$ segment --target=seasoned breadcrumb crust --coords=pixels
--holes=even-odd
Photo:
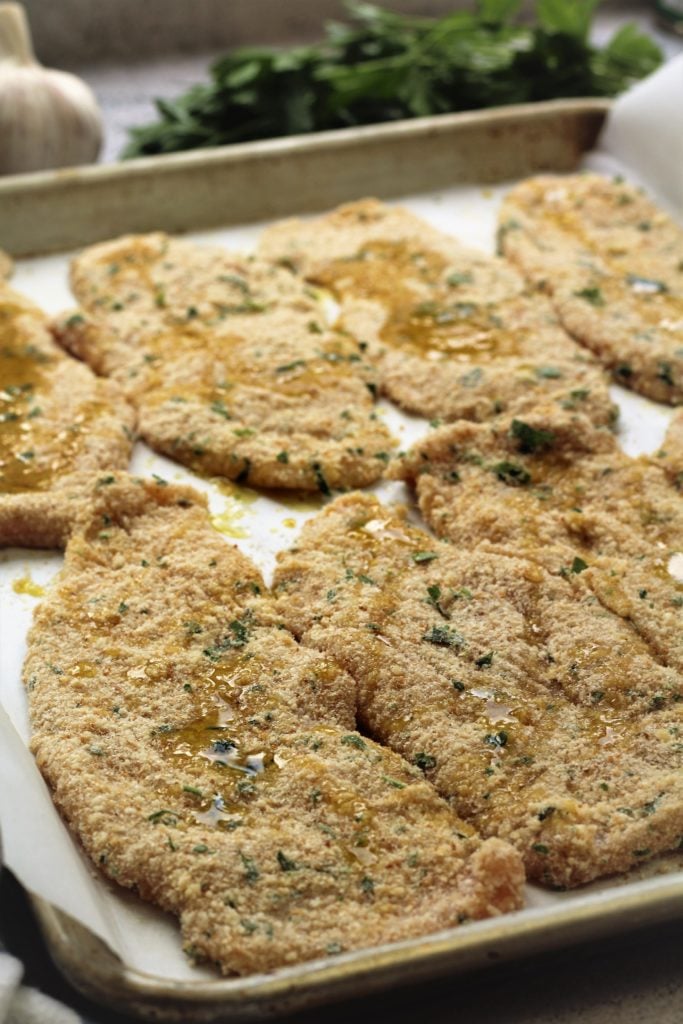
[[[194,958],[216,962],[225,973],[249,973],[430,932],[521,906],[524,875],[519,855],[501,839],[483,841],[452,813],[414,766],[355,731],[355,683],[330,656],[299,646],[282,624],[253,565],[211,528],[202,498],[189,488],[155,484],[118,475],[99,495],[92,521],[70,541],[60,578],[36,613],[24,673],[33,727],[32,748],[57,805],[93,860],[108,876],[180,917],[186,951]]]
[[[484,420],[504,410],[522,410],[544,400],[564,401],[575,390],[586,391],[586,409],[598,423],[610,423],[615,413],[601,368],[565,332],[546,298],[533,292],[508,263],[464,246],[456,239],[433,228],[409,211],[373,200],[364,200],[339,207],[324,216],[307,221],[285,220],[264,231],[258,251],[261,257],[291,266],[309,280],[330,290],[341,306],[338,325],[367,345],[367,352],[378,363],[381,391],[408,412],[449,421],[462,418]]]
[[[87,513],[90,491],[100,477],[127,465],[133,441],[134,412],[115,383],[97,379],[87,367],[64,354],[51,338],[46,317],[36,306],[0,281],[0,546],[63,547],[73,527]]]
[[[59,343],[111,379],[107,400],[133,402],[145,441],[193,469],[261,486],[323,491],[373,483],[388,460],[393,441],[372,410],[379,390],[404,409],[448,423],[389,466],[388,476],[413,485],[424,517],[443,541],[407,526],[404,516],[359,493],[338,499],[307,525],[297,546],[280,556],[273,601],[253,565],[211,531],[202,499],[192,491],[112,473],[63,477],[70,487],[26,497],[15,522],[21,543],[69,543],[65,569],[36,616],[25,669],[37,759],[60,809],[92,858],[110,877],[179,916],[188,955],[241,975],[421,934],[519,907],[524,876],[560,889],[627,869],[680,844],[683,834],[680,734],[683,584],[669,568],[683,541],[679,487],[683,468],[677,420],[660,453],[635,461],[622,454],[608,428],[615,418],[603,371],[559,322],[633,388],[676,403],[677,372],[659,335],[643,362],[638,316],[675,335],[661,317],[678,309],[680,234],[629,186],[583,177],[532,181],[512,192],[502,215],[500,245],[531,282],[505,262],[475,253],[405,211],[366,199],[309,222],[285,221],[265,232],[257,259],[191,245],[162,235],[130,236],[90,248],[72,263],[72,283],[81,308],[53,326]],[[328,328],[320,300],[297,275],[332,292],[341,309],[335,328]],[[613,204],[633,208],[615,228]],[[628,315],[604,313],[613,296]],[[629,362],[613,363],[616,337]],[[648,237],[633,256],[634,230]],[[571,191],[572,211],[557,213]]]
[[[395,441],[373,412],[376,372],[355,340],[326,326],[320,304],[301,280],[285,269],[216,248],[202,247],[158,233],[123,238],[88,248],[71,262],[71,284],[82,310],[61,318],[54,328],[61,344],[119,383],[138,410],[140,434],[153,448],[194,469],[260,487],[329,492],[333,488],[368,485],[379,478]]]
[[[619,383],[657,401],[677,405],[683,401],[683,229],[639,189],[619,178],[609,179],[592,173],[569,176],[543,176],[523,181],[509,192],[499,214],[499,240],[501,252],[533,283],[549,293],[562,322],[571,335],[593,352]]]
[[[525,556],[557,575],[582,578],[604,605],[631,624],[663,663],[683,671],[683,506],[659,455],[631,458],[623,452],[610,432],[596,428],[578,413],[539,407],[522,420],[502,417],[490,424],[454,424],[433,432],[391,467],[391,476],[405,479],[415,488],[421,513],[437,535],[473,552],[480,549]]]
[[[305,644],[334,658],[357,680],[360,724],[370,734],[421,767],[458,814],[481,832],[511,841],[524,857],[528,878],[553,887],[573,886],[627,869],[660,852],[677,848],[683,834],[682,679],[623,617],[599,599],[581,574],[550,575],[536,562],[498,551],[474,550],[440,541],[407,525],[404,514],[384,507],[374,498],[358,494],[338,498],[305,526],[296,548],[281,554],[274,584],[283,620]]]

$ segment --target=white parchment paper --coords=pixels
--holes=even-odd
[[[182,953],[179,932],[175,920],[105,881],[85,858],[59,818],[27,748],[29,726],[20,674],[35,597],[14,590],[21,578],[47,587],[63,561],[58,554],[12,549],[0,552],[0,818],[5,861],[27,890],[43,897],[87,926],[116,952],[127,966],[172,981],[217,977],[207,970],[189,966]],[[683,57],[618,101],[596,152],[585,160],[588,168],[618,172],[643,183],[683,219]],[[131,470],[142,475],[156,473],[172,481],[189,481],[208,494],[216,525],[270,577],[277,551],[291,544],[303,522],[318,510],[315,502],[280,503],[248,492],[232,497],[140,444],[136,445]],[[438,227],[485,251],[493,252],[497,207],[510,184],[491,188],[458,188],[434,194],[406,197],[402,203]],[[672,411],[617,387],[612,392],[621,409],[619,436],[624,450],[633,455],[659,448]],[[51,314],[73,305],[67,284],[68,254],[19,262],[13,284]],[[548,913],[567,901],[601,900],[612,885],[655,888],[662,879],[636,880],[631,879],[593,886],[581,893],[553,894],[528,886],[528,908],[521,915]],[[379,409],[404,449],[429,429],[426,421],[405,415],[383,402]],[[251,249],[261,225],[190,235],[198,241],[224,244],[231,249]],[[386,483],[373,488],[383,500],[410,502],[403,484]],[[674,159],[661,161],[661,152]],[[663,104],[668,114],[660,118]]]

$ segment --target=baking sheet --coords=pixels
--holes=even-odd
[[[171,994],[186,1003],[179,1019],[211,1019],[213,999],[231,1007],[231,1018],[278,1011],[316,999],[332,998],[342,984],[378,988],[398,966],[403,979],[444,969],[446,963],[457,969],[483,960],[494,946],[510,955],[534,944],[570,941],[573,936],[614,929],[619,921],[645,920],[680,910],[683,903],[681,857],[673,856],[643,868],[635,875],[562,895],[527,886],[527,908],[520,912],[420,940],[277,972],[272,976],[224,981],[209,969],[190,967],[182,954],[176,921],[103,880],[71,841],[26,750],[28,723],[20,673],[35,595],[59,570],[60,555],[11,549],[0,553],[0,700],[7,714],[0,713],[0,814],[6,863],[28,890],[83,924],[102,940],[119,961],[94,958],[80,970],[96,995],[105,991],[137,1010],[176,1019],[178,1011],[165,1002]],[[132,471],[144,475],[155,473],[171,481],[191,481],[208,495],[215,526],[257,563],[269,579],[277,551],[292,544],[302,523],[321,507],[316,499],[282,503],[241,488],[204,481],[138,443],[133,456]],[[482,188],[469,186],[403,197],[402,203],[434,225],[485,251],[492,252],[497,206],[510,183]],[[621,409],[620,442],[631,455],[658,449],[672,411],[615,387],[612,392]],[[13,284],[52,314],[72,305],[66,281],[68,254],[19,261]],[[251,249],[263,225],[253,225],[189,234],[189,238],[239,249]],[[427,421],[402,414],[386,402],[377,407],[404,448],[429,430]],[[411,503],[403,484],[391,482],[371,488],[385,501]],[[76,961],[83,960],[82,934],[68,927],[61,934],[61,957],[72,943]],[[56,936],[61,919],[43,914]]]

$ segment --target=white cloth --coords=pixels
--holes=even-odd
[[[23,967],[17,959],[5,953],[0,953],[0,1024],[81,1024],[81,1019],[78,1014],[37,990],[21,986]]]
[[[648,184],[648,189],[667,205],[674,214],[683,215],[683,53],[668,62],[655,72],[635,85],[615,101],[598,143],[597,154],[614,159],[629,168],[629,177],[635,176]]]

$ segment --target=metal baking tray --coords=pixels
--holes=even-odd
[[[461,114],[445,115],[135,160],[125,163],[30,174],[0,179],[0,246],[16,257],[63,251],[131,231],[164,230],[178,232],[260,221],[322,209],[371,194],[387,199],[464,183],[489,184],[521,177],[541,170],[570,171],[595,141],[610,105],[608,100],[553,100]]]
[[[134,161],[124,164],[36,174],[0,180],[0,244],[17,258],[59,252],[129,231],[195,231],[326,209],[340,202],[371,195],[386,199],[467,184],[490,185],[543,171],[572,171],[595,141],[610,105],[604,100],[565,100],[439,117]],[[129,967],[87,929],[39,897],[32,900],[53,959],[74,985],[95,1000],[147,1019],[189,1022],[252,1021],[448,974],[461,972],[667,918],[683,912],[683,873],[657,875],[658,865],[628,881],[540,899],[523,911],[433,935],[250,977],[174,982]]]

